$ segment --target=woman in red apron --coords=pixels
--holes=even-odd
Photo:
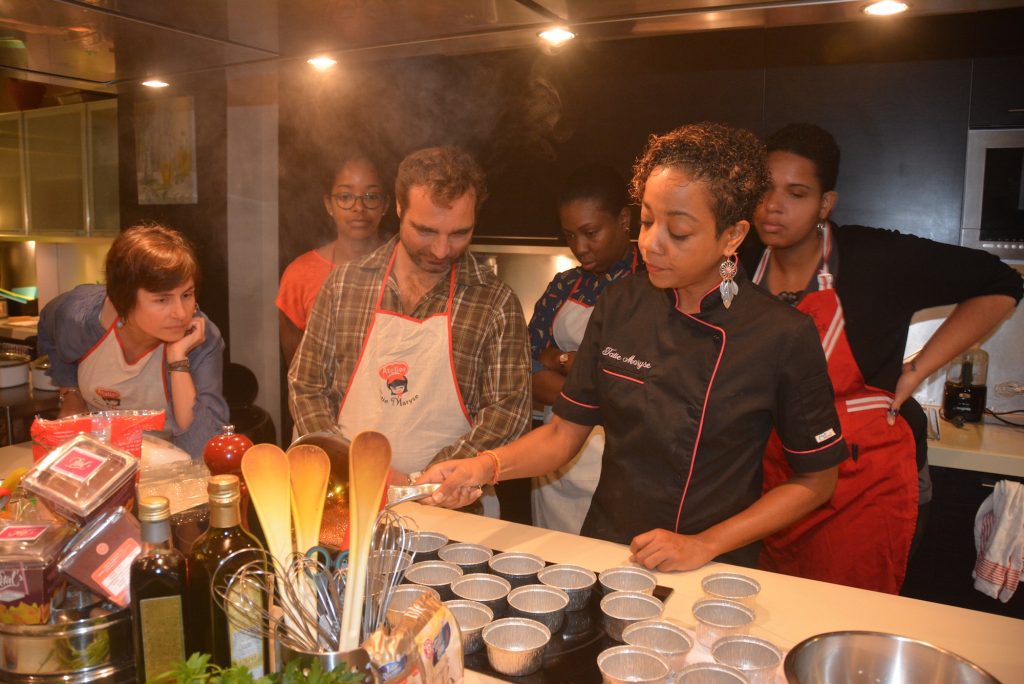
[[[921,505],[929,499],[922,411],[910,395],[925,378],[994,327],[1013,306],[1015,287],[1019,299],[1020,278],[991,255],[879,229],[849,226],[836,229],[827,219],[835,204],[839,151],[830,134],[814,125],[796,124],[782,129],[767,140],[773,185],[755,213],[755,228],[766,249],[746,254],[748,266],[757,264],[752,280],[813,318],[826,355],[838,413],[852,456],[839,466],[839,481],[831,501],[799,522],[764,540],[759,565],[768,570],[897,594],[902,584]],[[956,310],[911,363],[902,364],[911,315],[919,309],[959,302]],[[790,476],[777,439],[771,439],[765,452],[764,488],[767,492]]]

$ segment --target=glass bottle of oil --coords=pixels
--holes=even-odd
[[[138,505],[138,516],[141,528],[142,551],[132,562],[130,570],[130,601],[138,683],[158,682],[158,676],[171,670],[177,663],[185,658],[184,615],[183,609],[186,593],[186,558],[172,546],[169,503],[167,498],[159,496],[141,498]]]
[[[256,677],[262,676],[266,669],[266,640],[239,628],[239,624],[260,620],[259,609],[266,605],[267,597],[263,592],[253,591],[250,584],[246,596],[235,596],[233,601],[218,601],[232,611],[231,616],[219,606],[213,592],[218,589],[223,593],[227,585],[227,579],[241,566],[258,558],[257,554],[244,551],[263,551],[260,543],[240,526],[240,484],[237,475],[217,475],[209,478],[208,484],[210,515],[210,527],[195,543],[188,558],[189,629],[188,636],[189,653],[206,652],[211,654],[211,663],[224,667],[243,665]],[[237,612],[231,606],[252,606],[252,610]],[[218,581],[218,587],[211,586],[214,581]]]

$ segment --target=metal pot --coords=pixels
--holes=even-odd
[[[115,677],[123,670],[130,670],[134,677],[134,664],[130,612],[126,609],[111,614],[60,624],[26,625],[0,624],[0,682],[63,682],[72,681],[81,683],[120,681]]]
[[[0,388],[8,388],[27,384],[29,379],[29,363],[31,359],[28,356],[11,352],[0,352]]]
[[[41,356],[30,363],[32,387],[34,391],[57,391],[57,387],[47,373],[50,367],[48,356]]]

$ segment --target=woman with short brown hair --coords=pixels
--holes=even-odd
[[[151,410],[164,409],[172,441],[195,458],[201,457],[204,445],[228,420],[228,409],[222,393],[223,340],[216,326],[198,310],[195,293],[201,275],[194,249],[180,233],[161,225],[148,224],[129,227],[115,239],[106,257],[107,285],[81,285],[49,302],[41,313],[39,325],[39,350],[50,357],[50,377],[59,388],[61,417],[83,412],[122,409]]]

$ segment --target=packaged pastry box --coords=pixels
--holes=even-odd
[[[83,434],[69,440],[33,466],[24,476],[22,484],[25,489],[35,495],[55,513],[81,526],[97,515],[114,509],[128,502],[133,494],[138,462],[132,455],[89,436]]]
[[[141,551],[141,536],[139,522],[122,507],[95,518],[75,536],[67,546],[57,568],[72,582],[123,607],[129,604],[129,585],[131,564]]]
[[[58,571],[58,562],[65,546],[74,531],[72,526],[56,521],[0,521],[0,623],[30,625],[47,623],[51,601],[65,585]]]

